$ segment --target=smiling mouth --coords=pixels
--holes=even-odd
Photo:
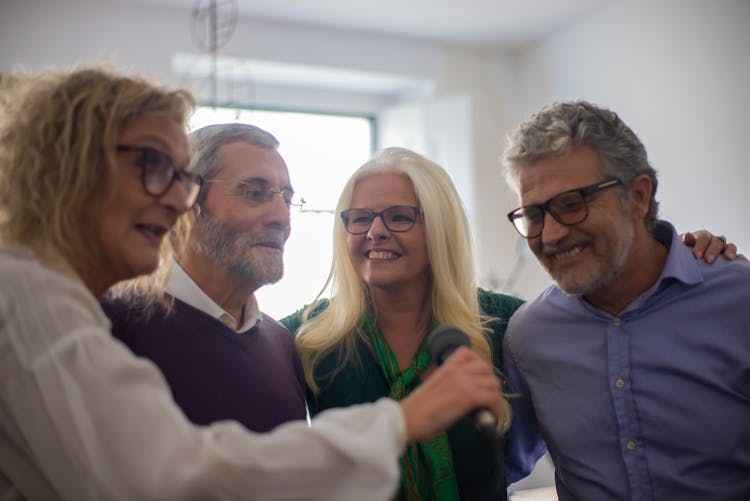
[[[387,251],[373,251],[368,251],[367,256],[369,259],[384,260],[389,260],[398,259],[399,255],[393,252]]]
[[[571,248],[563,252],[555,253],[551,256],[556,260],[561,260],[569,258],[577,255],[583,250],[583,246],[579,245]]]

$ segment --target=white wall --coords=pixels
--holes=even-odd
[[[185,8],[156,7],[106,0],[1,0],[0,5],[0,70],[6,71],[18,63],[30,64],[37,69],[50,64],[68,64],[111,56],[120,63],[176,84],[171,68],[172,55],[178,53],[201,53],[200,49],[191,38],[190,9],[193,2],[185,1]],[[324,29],[316,29],[266,21],[258,22],[241,18],[237,28],[227,45],[220,50],[223,55],[241,58],[406,75],[431,79],[439,78],[442,65],[442,49],[434,44],[397,38]]]
[[[613,109],[633,128],[645,145],[660,179],[657,197],[661,201],[660,214],[682,230],[706,228],[726,235],[746,253],[750,250],[750,206],[747,201],[750,179],[747,150],[750,108],[750,3],[746,0],[632,0],[627,2],[613,2],[605,8],[572,24],[519,56],[516,61],[516,80],[514,110],[509,110],[515,123],[554,100],[585,99]],[[526,266],[519,282],[537,285],[545,280],[537,266]],[[518,291],[525,295],[533,294],[532,287]]]

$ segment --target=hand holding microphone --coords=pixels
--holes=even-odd
[[[501,413],[500,390],[500,382],[494,374],[491,366],[478,355],[462,345],[453,345],[451,350],[447,351],[442,358],[442,362],[434,373],[400,403],[406,419],[408,440],[424,440],[432,437],[476,409],[484,409],[492,421],[492,427],[494,434],[495,417]],[[441,334],[437,338],[441,339],[445,336]]]
[[[462,331],[456,327],[449,325],[441,325],[433,330],[426,338],[426,347],[431,359],[436,365],[441,366],[455,350],[462,346],[470,347],[470,341],[467,335]],[[485,438],[494,439],[498,438],[497,423],[497,416],[491,412],[488,408],[478,407],[472,413],[472,418],[478,430]],[[495,398],[499,400],[497,393]]]
[[[469,336],[458,328],[451,325],[441,325],[433,330],[427,337],[426,343],[427,347],[427,351],[430,355],[430,359],[437,365],[442,365],[451,354],[457,349],[462,346],[470,347]],[[488,409],[483,407],[478,407],[471,414],[475,425],[481,434],[488,438],[496,438],[498,434],[497,429],[497,416]]]

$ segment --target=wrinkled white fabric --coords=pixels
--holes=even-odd
[[[285,424],[267,434],[253,434],[234,422],[224,422],[202,428],[190,424],[174,404],[165,380],[152,362],[137,358],[109,333],[109,322],[95,299],[72,271],[54,269],[18,245],[0,243],[0,499],[53,500],[224,500],[235,499],[280,500],[387,500],[393,494],[399,474],[397,461],[406,441],[405,422],[399,406],[391,400],[323,413],[314,420],[310,429],[305,421]]]

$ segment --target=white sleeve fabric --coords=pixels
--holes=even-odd
[[[252,500],[387,500],[393,495],[399,476],[398,458],[406,442],[405,420],[398,404],[386,398],[373,404],[329,411],[313,419],[311,428],[303,421],[284,424],[268,434],[256,434],[229,420],[205,428],[192,425],[175,405],[163,376],[151,362],[137,358],[109,333],[109,323],[95,299],[75,276],[53,270],[22,251],[0,244],[0,496],[18,494],[28,500]]]

